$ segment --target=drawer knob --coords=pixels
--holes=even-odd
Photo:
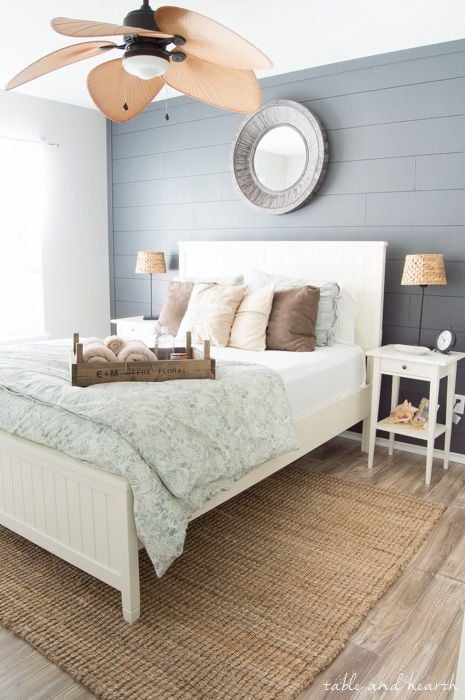
[[[402,367],[403,370],[406,370],[407,369],[407,365],[403,364]]]

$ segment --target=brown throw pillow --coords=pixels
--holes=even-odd
[[[267,349],[306,352],[313,351],[315,347],[315,330],[320,292],[319,288],[308,285],[303,287],[275,292],[270,316],[267,328]]]
[[[176,335],[178,331],[181,322],[186,312],[190,297],[194,286],[194,282],[185,282],[171,281],[168,286],[162,309],[158,321],[160,327],[164,326],[168,327],[171,334]]]

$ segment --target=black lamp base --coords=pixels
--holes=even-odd
[[[158,320],[159,318],[159,316],[143,316],[143,320]]]
[[[421,288],[421,299],[420,314],[419,325],[418,336],[417,345],[421,347],[422,320],[423,316],[424,297],[425,295],[425,290],[427,285],[419,285]]]

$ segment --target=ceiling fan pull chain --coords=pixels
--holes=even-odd
[[[168,100],[167,93],[168,87],[166,83],[165,84],[165,115],[164,117],[166,121],[169,121],[170,118],[168,112]]]
[[[123,111],[128,111],[129,109],[127,102],[126,82],[126,73],[123,69],[123,96],[124,102],[123,107]]]

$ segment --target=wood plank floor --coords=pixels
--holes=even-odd
[[[336,438],[301,460],[309,469],[431,500],[444,501],[448,507],[435,529],[399,579],[377,603],[336,660],[316,678],[312,686],[300,695],[299,700],[340,699],[360,700],[392,698],[407,700],[413,698],[452,699],[452,692],[448,686],[430,690],[418,691],[418,684],[447,684],[454,679],[465,601],[465,465],[453,464],[444,472],[440,461],[435,459],[431,487],[424,484],[424,457],[397,451],[389,458],[386,448],[377,447],[374,470],[369,473],[366,466],[366,456],[360,452],[360,443],[351,440]],[[0,700],[89,700],[95,697],[13,633],[0,627]],[[350,688],[340,689],[345,677],[346,687],[351,679]],[[398,690],[390,689],[397,682]],[[415,687],[409,687],[410,677]]]

